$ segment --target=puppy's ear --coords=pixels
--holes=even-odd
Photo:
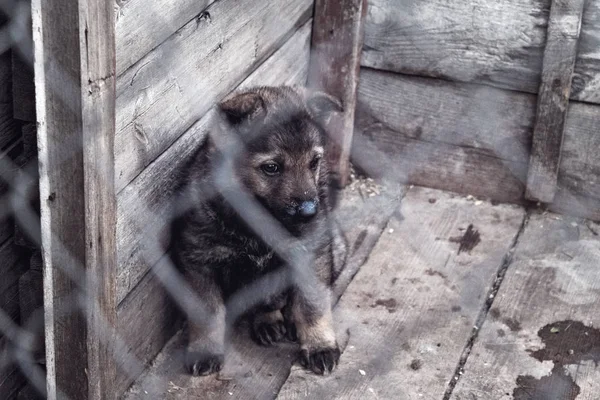
[[[219,108],[231,124],[238,124],[264,114],[266,110],[265,102],[260,94],[256,92],[246,92],[233,95],[233,96],[219,103]]]
[[[335,97],[328,94],[324,92],[318,91],[306,91],[306,103],[310,111],[316,118],[320,118],[325,117],[334,112],[343,112],[343,107],[340,101]]]

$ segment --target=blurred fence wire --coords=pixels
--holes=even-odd
[[[302,267],[310,262],[310,253],[302,250],[306,247],[301,240],[290,235],[251,194],[244,190],[233,174],[231,163],[224,163],[217,172],[217,191],[255,232],[267,244],[286,262],[286,268],[265,276],[232,297],[227,305],[228,323],[232,324],[242,314],[290,285],[306,289],[306,298],[318,298],[318,293],[323,289],[314,271]],[[27,238],[29,245],[19,250],[21,259],[28,260],[43,254],[40,233],[40,212],[31,196],[38,182],[36,156],[22,158],[22,137],[15,135],[13,140],[3,145],[0,157],[0,224],[10,224],[14,220],[19,232]],[[44,311],[41,302],[35,310],[30,310],[28,317],[0,309],[0,382],[13,371],[24,378],[21,384],[28,383],[43,397],[46,389],[46,364],[41,343],[44,332]],[[163,210],[156,210],[140,196],[135,196],[141,220],[149,225],[136,225],[137,239],[143,252],[142,259],[151,266],[150,270],[189,320],[201,326],[211,314],[200,293],[194,291],[166,256],[160,230],[164,216]],[[33,69],[33,51],[31,35],[31,14],[29,1],[0,0],[0,59],[10,60],[10,54],[17,55]],[[353,161],[368,175],[379,175],[385,181],[409,181],[410,173],[406,171],[400,176],[390,156],[364,143],[358,143],[354,148],[364,148],[364,152],[354,152]],[[90,280],[83,265],[70,269],[57,265],[77,286],[76,294],[71,297],[71,307],[60,311],[66,315],[72,313],[85,313],[89,311],[97,283]],[[103,323],[103,330],[107,338],[117,338],[110,343],[120,371],[136,379],[147,365],[145,361],[138,359],[128,347],[126,339],[108,323]],[[220,149],[227,155],[224,159],[233,160],[242,150],[242,142]],[[80,146],[84,144],[65,144],[63,158],[68,159],[76,151],[81,151]],[[196,204],[182,203],[173,208],[178,214],[170,213],[174,217],[183,215]],[[72,259],[69,265],[78,265],[67,246],[62,246],[63,255]],[[207,190],[196,194],[208,199],[218,194]],[[18,309],[19,297],[8,298],[12,309]],[[496,150],[501,154],[506,146],[499,144]],[[67,105],[73,100],[66,97],[62,98]],[[400,159],[406,155],[400,152],[394,156]],[[0,246],[8,246],[8,237]],[[51,318],[60,319],[61,315],[54,314]],[[66,93],[63,89],[57,88],[57,93]],[[355,140],[362,141],[362,136],[355,136]],[[73,81],[73,88],[81,83]],[[64,70],[56,72],[65,76]],[[388,357],[384,353],[375,356]],[[9,91],[3,87],[0,92]],[[195,203],[201,198],[195,197]]]

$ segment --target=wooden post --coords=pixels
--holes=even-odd
[[[32,9],[34,43],[36,104],[40,173],[42,248],[44,263],[44,293],[48,399],[55,399],[64,395],[72,399],[114,399],[115,360],[112,347],[116,322],[116,247],[115,242],[116,220],[116,199],[114,189],[115,79],[114,0],[33,0]]]
[[[542,75],[538,98],[536,122],[534,127],[533,142],[527,183],[526,198],[537,201],[549,203],[553,201],[557,188],[557,179],[564,128],[566,120],[571,87],[571,82],[575,61],[583,11],[585,0],[553,0],[549,20],[546,49],[544,53]]]
[[[331,118],[328,129],[331,134],[330,159],[334,178],[340,186],[345,186],[349,175],[349,161],[353,132],[357,90],[364,33],[364,23],[367,7],[367,0],[316,0],[314,15],[311,56],[309,68],[308,87],[322,90],[340,99],[344,108],[343,114]]]

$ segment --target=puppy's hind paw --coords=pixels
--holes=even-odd
[[[337,345],[334,347],[325,347],[308,350],[303,348],[300,361],[303,367],[308,369],[319,375],[327,374],[332,372],[338,364],[341,352]]]
[[[222,369],[224,361],[224,354],[216,354],[200,352],[188,352],[186,356],[185,363],[186,368],[189,373],[194,376],[204,376],[219,372]]]

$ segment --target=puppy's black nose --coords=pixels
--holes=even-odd
[[[298,211],[301,216],[306,217],[310,217],[316,215],[318,208],[318,207],[316,202],[311,200],[312,201],[305,201],[300,204],[298,208]]]

